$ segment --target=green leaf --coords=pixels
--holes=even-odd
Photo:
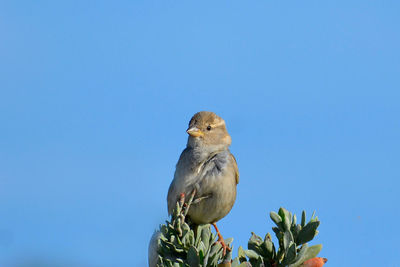
[[[296,257],[296,244],[292,242],[287,251],[285,254],[285,257],[282,263],[283,265],[287,265],[294,261]]]
[[[272,211],[270,213],[270,217],[273,222],[279,227],[282,227],[281,222],[282,224],[282,219],[276,212]]]
[[[181,220],[177,219],[176,221],[175,219],[175,229],[177,232],[179,236],[183,236],[182,235]]]
[[[168,240],[164,234],[162,233],[160,233],[159,239],[162,240],[166,241],[167,240]]]
[[[251,233],[252,235],[248,243],[250,244],[261,245],[263,241],[261,237],[257,235],[253,232]]]
[[[223,257],[223,262],[231,262],[232,256],[232,249],[231,251],[227,251],[225,257]]]
[[[192,246],[191,246],[188,251],[187,256],[187,260],[190,266],[196,267],[199,266],[200,263],[198,253],[196,249]]]
[[[238,251],[238,258],[240,262],[243,262],[247,260],[246,257],[245,251],[243,250],[242,246],[239,246]]]
[[[308,244],[306,242],[301,248],[296,257],[295,261],[291,264],[290,263],[289,267],[297,267],[301,265],[305,260],[306,252],[308,248]]]
[[[193,242],[193,234],[194,233],[190,232],[189,233],[183,236],[181,240],[184,247],[188,248],[189,247],[194,245]]]
[[[275,258],[276,262],[277,260],[278,262],[283,260],[284,256],[284,252],[283,247],[279,247],[278,250],[277,254]]]
[[[301,221],[301,227],[304,227],[306,222],[306,213],[303,209]]]
[[[161,256],[159,254],[158,256],[157,267],[160,266],[162,266],[163,260]]]
[[[199,244],[201,239],[202,230],[203,232],[204,225],[198,225],[196,226],[197,228],[195,232],[196,232],[195,240],[195,244],[194,244],[196,248]]]
[[[285,209],[286,208],[281,207],[278,213],[282,219],[283,223],[283,226],[284,230],[290,230],[291,222],[291,217],[290,212]]]
[[[177,218],[181,211],[181,206],[180,208],[179,200],[176,204],[176,206],[173,212],[174,217]]]
[[[236,258],[232,260],[231,267],[238,267],[240,264],[239,259],[237,256]]]
[[[190,241],[188,241],[190,245],[194,245],[195,242],[194,237],[194,233],[195,232],[191,231],[190,232],[188,235],[188,240]]]
[[[283,246],[284,246],[283,248],[285,252],[287,252],[289,247],[291,243],[294,243],[294,240],[292,235],[291,232],[287,231],[284,232],[283,241]]]
[[[254,265],[257,267],[261,267],[265,266],[264,263],[262,256],[261,258],[260,256],[257,260],[256,264]]]
[[[200,250],[199,253],[199,260],[200,264],[204,263],[205,258],[205,254],[204,250]]]
[[[233,241],[233,238],[227,238],[225,239],[224,240],[224,241],[226,245],[230,245]]]
[[[278,227],[272,227],[272,229],[274,232],[278,240],[280,240],[282,237],[282,233],[279,229]]]
[[[168,233],[168,228],[165,224],[161,226],[160,229],[160,230],[163,235],[167,235]]]
[[[258,262],[261,257],[261,256],[256,253],[255,251],[251,250],[245,250],[245,253],[247,257],[248,257],[251,264],[251,266],[261,266],[256,264],[258,263]]]
[[[298,224],[296,225],[292,228],[292,233],[294,240],[297,240],[297,237],[299,233],[301,230],[301,226]]]
[[[244,251],[246,255],[249,259],[253,259],[257,260],[259,257],[259,256],[255,251],[251,250],[246,250]]]
[[[318,227],[320,223],[319,221],[313,221],[315,222],[310,222],[302,229],[300,231],[297,237],[296,243],[299,245],[308,242],[314,238],[317,233],[316,230]]]
[[[261,246],[263,242],[262,238],[254,233],[252,231],[252,235],[248,242],[248,249],[253,250],[259,254],[263,253],[262,252]]]
[[[203,229],[202,233],[201,234],[201,239],[204,244],[204,247],[207,248],[209,247],[210,236],[211,232],[210,233],[209,229]]]
[[[182,236],[183,236],[190,232],[191,230],[187,223],[184,223],[184,225],[183,223],[181,227],[182,231]]]
[[[208,266],[217,266],[219,260],[222,259],[222,251],[223,253],[222,247],[220,243],[214,243],[212,247],[211,248],[210,257]]]
[[[277,237],[279,242],[279,247],[277,251],[268,233],[263,240],[253,232],[248,243],[248,251],[239,246],[238,255],[232,262],[233,267],[246,267],[251,266],[256,267],[267,266],[271,267],[271,264],[281,267],[299,267],[308,259],[315,257],[321,249],[321,245],[308,247],[307,242],[313,239],[318,232],[317,229],[320,223],[314,212],[307,224],[306,221],[306,214],[303,210],[299,224],[298,225],[296,215],[281,207],[278,212],[271,212],[270,216],[274,224],[273,230]],[[157,241],[159,245],[159,257],[158,266],[171,267],[215,267],[220,263],[224,261],[230,261],[232,257],[232,252],[227,253],[225,257],[222,256],[223,250],[220,244],[215,242],[217,236],[212,232],[209,224],[205,225],[196,226],[196,229],[190,227],[184,220],[185,215],[181,205],[177,205],[177,208],[170,221],[166,221],[165,225],[160,225],[160,236]],[[232,244],[233,238],[224,240],[226,244]],[[180,213],[175,212],[180,210]]]
[[[171,260],[167,259],[166,261],[166,265],[169,267],[173,267]]]
[[[211,248],[210,255],[208,261],[209,266],[216,266],[218,262],[222,257],[222,253],[223,251],[222,247],[220,243],[214,243]]]
[[[272,260],[274,257],[274,251],[275,253],[274,245],[269,234],[268,233],[265,237],[264,241],[262,245],[262,246],[264,253],[265,257],[270,260]]]
[[[206,249],[205,245],[204,245],[203,241],[200,241],[200,242],[197,248],[197,252],[198,251],[200,252],[198,253],[203,252],[203,255],[205,253]]]
[[[320,251],[321,251],[322,247],[322,245],[315,245],[310,247],[309,248],[307,244],[304,244],[301,249],[296,258],[295,262],[288,266],[291,267],[297,267],[301,266],[304,262],[317,256]]]
[[[214,243],[211,249],[211,250],[210,254],[212,255],[216,254],[220,249],[222,252],[222,247],[220,243]]]
[[[306,250],[305,257],[305,261],[312,258],[316,257],[318,255],[322,248],[322,246],[320,243],[319,245],[315,245],[310,247]]]

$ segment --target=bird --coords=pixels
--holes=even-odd
[[[231,143],[231,138],[227,131],[225,121],[213,112],[207,111],[202,111],[193,115],[189,123],[189,128],[185,131],[189,134],[186,147],[181,154],[177,163],[173,179],[170,185],[167,198],[168,208],[168,213],[172,214],[177,202],[180,198],[184,197],[186,202],[191,195],[194,194],[193,200],[187,214],[191,222],[197,225],[204,224],[212,224],[214,227],[218,236],[218,241],[222,246],[225,254],[227,249],[231,250],[225,243],[216,223],[228,214],[231,210],[236,200],[237,188],[239,181],[239,173],[237,163],[235,158],[229,150]]]

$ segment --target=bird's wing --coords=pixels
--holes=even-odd
[[[232,153],[231,155],[230,153],[230,155],[233,160],[235,175],[236,180],[236,184],[240,183],[239,182],[239,173],[237,163],[235,158]]]
[[[176,204],[176,197],[174,188],[175,188],[174,184],[174,180],[173,180],[170,185],[168,192],[167,199],[167,204],[168,214],[172,214],[172,212]]]
[[[184,165],[187,160],[187,156],[188,148],[185,148],[182,152],[176,165],[176,168],[173,180],[172,181],[169,188],[167,198],[168,214],[172,214],[173,210],[175,207],[179,197],[180,192],[181,193],[187,193],[181,185],[185,182],[181,182],[183,181],[178,178],[183,176],[181,175],[183,174],[178,174],[185,168],[181,165]]]

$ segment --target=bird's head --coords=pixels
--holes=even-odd
[[[211,152],[220,150],[228,148],[231,143],[231,138],[226,129],[225,121],[214,113],[206,111],[202,111],[197,113],[191,118],[187,132],[189,135],[188,142],[188,146],[195,148],[201,147],[205,148]]]

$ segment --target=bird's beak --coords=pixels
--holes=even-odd
[[[186,131],[190,136],[195,137],[201,137],[199,136],[203,137],[204,135],[204,134],[201,130],[196,127],[192,127],[186,130],[188,131]]]

